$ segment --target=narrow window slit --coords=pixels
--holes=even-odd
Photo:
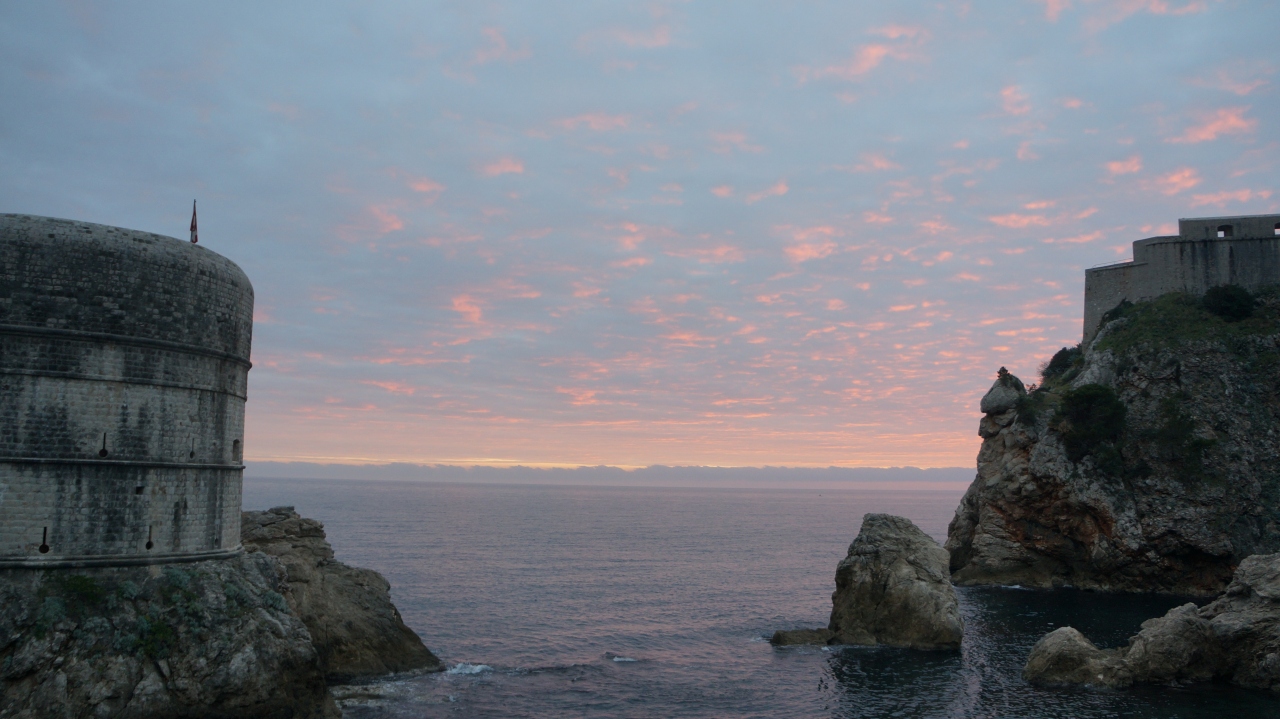
[[[43,528],[42,541],[41,545],[39,547],[39,552],[43,554],[50,552],[50,547],[47,542],[47,526]]]
[[[101,459],[107,457],[109,453],[106,446],[107,438],[107,434],[104,432],[103,437],[102,448],[99,450],[98,455]]]
[[[152,540],[152,527],[150,524],[148,527],[148,539],[144,546],[145,546],[145,549],[150,550],[155,546]]]

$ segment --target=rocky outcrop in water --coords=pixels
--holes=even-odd
[[[284,567],[264,554],[163,567],[61,570],[12,569],[0,572],[0,717],[19,719],[78,719],[83,717],[192,718],[214,717],[335,719],[340,715],[330,696],[307,628],[289,609]]]
[[[1004,584],[1046,588],[1065,586],[1111,591],[1149,591],[1212,595],[1223,590],[1238,563],[1246,556],[1280,550],[1280,302],[1274,294],[1261,296],[1253,316],[1231,322],[1207,312],[1196,298],[1172,295],[1117,310],[1088,349],[1061,351],[1045,369],[1044,382],[1029,393],[1014,376],[1003,373],[983,400],[977,475],[956,512],[946,541],[956,584]]]
[[[838,643],[871,645],[880,644],[921,649],[958,649],[963,631],[957,597],[949,579],[947,552],[908,519],[885,514],[866,514],[859,533],[838,567],[829,628]]]
[[[1140,632],[1125,647],[1100,650],[1074,628],[1062,627],[1042,638],[1033,649],[1024,670],[1024,679],[1038,685],[1091,685],[1121,688],[1140,683],[1164,683],[1224,680],[1243,687],[1267,689],[1280,694],[1280,554],[1250,556],[1241,563],[1224,595],[1201,609],[1190,603],[1169,611],[1165,616],[1145,621]]]
[[[247,511],[242,513],[242,540],[247,552],[261,552],[280,559],[286,570],[290,605],[309,630],[324,673],[330,681],[347,681],[358,678],[411,670],[441,671],[444,665],[404,623],[389,596],[390,584],[377,571],[351,567],[337,561],[320,522],[300,517],[292,507],[277,507],[266,511]]]
[[[885,645],[928,650],[959,649],[963,628],[957,597],[949,578],[947,551],[907,519],[887,514],[866,514],[860,531],[837,568],[829,627],[821,629],[777,630],[769,641],[776,646],[824,644]]]

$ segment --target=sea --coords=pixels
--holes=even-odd
[[[291,504],[303,515],[321,520],[340,561],[382,572],[404,620],[449,667],[443,673],[399,675],[333,689],[347,719],[454,717],[839,717],[1110,717],[1211,718],[1280,717],[1280,700],[1267,694],[1223,685],[1147,686],[1126,690],[1035,688],[1021,680],[1021,668],[1035,641],[1058,626],[1074,626],[1102,647],[1122,645],[1144,622],[1189,599],[1157,595],[1111,595],[1071,590],[1045,591],[1011,587],[957,588],[966,631],[960,652],[925,652],[883,647],[772,647],[766,639],[777,629],[822,627],[827,624],[835,569],[868,511],[904,515],[941,542],[962,493],[958,490],[622,487],[454,484],[409,481],[245,478],[244,506],[253,510]]]

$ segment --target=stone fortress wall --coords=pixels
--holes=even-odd
[[[234,263],[198,245],[159,235],[87,223],[23,215],[0,215],[0,566],[82,566],[148,564],[230,556],[239,552],[244,415],[252,327],[253,289],[247,277]]]
[[[1083,339],[1086,346],[1097,333],[1103,314],[1125,301],[1137,302],[1173,292],[1201,294],[1214,286],[1236,284],[1251,290],[1280,283],[1280,215],[1179,219],[1179,235],[1153,237],[1133,242],[1133,260],[1086,270]]]

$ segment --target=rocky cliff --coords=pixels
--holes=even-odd
[[[336,719],[341,715],[328,690],[327,682],[415,669],[434,671],[444,666],[404,624],[389,597],[389,585],[378,573],[337,563],[320,524],[284,507],[262,512],[244,512],[241,537],[247,553],[232,558],[155,567],[0,570],[0,719],[71,719],[110,717],[145,719]]]
[[[0,717],[20,719],[77,719],[90,717],[187,718],[242,717],[316,719],[341,716],[330,696],[307,629],[288,607],[284,567],[268,556],[259,554],[164,567],[64,570],[4,570],[0,578]]]
[[[443,670],[443,664],[404,622],[389,597],[390,584],[377,571],[351,567],[337,561],[320,522],[299,516],[291,507],[279,507],[261,512],[243,512],[242,539],[246,551],[263,553],[279,558],[285,567],[290,592],[286,595],[290,606],[307,626],[326,677],[335,682],[376,675],[419,669],[429,671]]]
[[[1224,312],[1193,296],[1173,295],[1113,310],[1090,346],[1060,351],[1043,369],[1042,383],[1028,387],[1004,370],[983,401],[977,476],[958,507],[947,541],[954,581],[960,584],[997,583],[1039,587],[1070,586],[1103,590],[1212,594],[1223,590],[1243,557],[1280,550],[1280,300],[1274,292],[1248,299],[1248,307]]]

